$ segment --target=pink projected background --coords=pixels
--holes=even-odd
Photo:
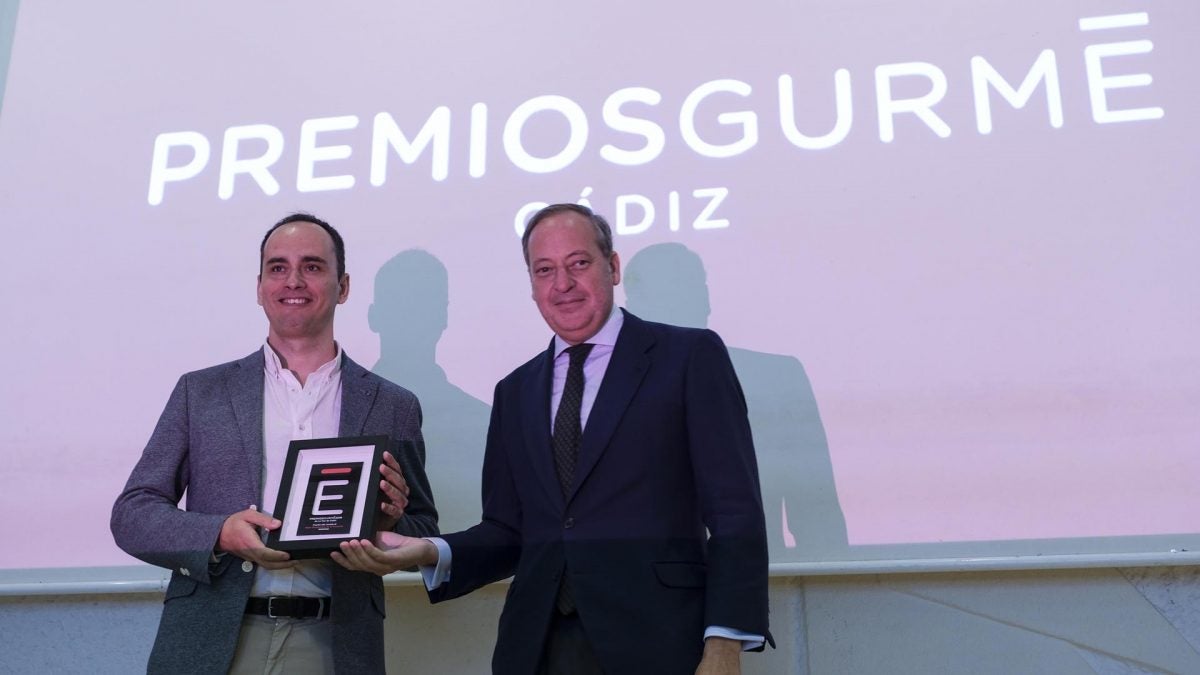
[[[585,200],[613,221],[626,270],[637,252],[677,243],[702,260],[706,283],[663,305],[708,298],[707,323],[731,345],[744,383],[783,403],[754,419],[776,562],[1038,551],[1126,551],[1198,543],[1200,407],[1200,133],[1192,117],[1200,102],[1200,6],[1195,3],[1085,2],[821,2],[695,3],[668,10],[630,2],[345,7],[301,1],[276,10],[244,3],[166,4],[21,3],[0,121],[0,210],[5,234],[2,422],[0,569],[132,564],[110,541],[107,515],[179,375],[256,350],[267,328],[253,297],[259,239],[271,222],[297,209],[332,221],[347,239],[351,299],[338,311],[337,338],[352,358],[371,368],[383,352],[370,306],[403,307],[430,291],[417,282],[377,298],[376,274],[396,253],[422,248],[447,269],[449,306],[436,358],[449,380],[485,412],[495,381],[545,346],[550,334],[530,301],[515,228],[538,202]],[[448,506],[476,501],[483,434],[428,446],[435,497]],[[790,448],[785,428],[807,425]]]

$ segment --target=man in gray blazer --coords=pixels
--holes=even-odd
[[[143,453],[113,509],[111,527],[117,545],[137,559],[172,570],[159,629],[147,669],[151,672],[384,672],[383,625],[385,601],[381,580],[377,575],[350,571],[324,560],[292,561],[286,552],[268,549],[261,535],[282,524],[272,516],[287,445],[291,440],[335,436],[385,435],[414,443],[398,456],[384,455],[380,528],[418,537],[437,533],[437,519],[425,470],[419,401],[410,392],[363,369],[342,352],[333,337],[333,313],[349,293],[342,238],[328,223],[308,214],[294,214],[273,225],[261,245],[258,297],[270,324],[266,344],[246,358],[183,375],[178,382]],[[178,506],[186,492],[186,508]]]

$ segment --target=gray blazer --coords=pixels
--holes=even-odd
[[[186,374],[179,380],[138,463],[112,509],[111,528],[115,541],[124,551],[148,563],[172,570],[159,629],[147,670],[153,673],[227,673],[235,651],[244,609],[253,580],[253,565],[230,554],[210,563],[225,517],[260,502],[263,458],[264,354],[260,349],[246,358]],[[411,491],[406,511],[395,530],[412,537],[437,534],[436,513],[424,468],[425,450],[420,430],[421,412],[417,398],[410,392],[364,369],[342,354],[342,405],[339,435],[351,436],[383,434],[413,441],[416,451],[397,457]],[[384,672],[383,625],[385,602],[381,579],[375,575],[350,571],[333,564],[331,614],[336,672],[344,673]],[[186,509],[177,507],[186,491]]]

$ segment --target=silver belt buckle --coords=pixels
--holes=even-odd
[[[276,619],[280,617],[275,615],[273,608],[273,604],[277,596],[270,596],[268,599],[268,609],[267,616],[272,619]]]

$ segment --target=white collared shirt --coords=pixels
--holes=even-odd
[[[274,512],[288,447],[292,440],[335,437],[339,434],[342,398],[341,385],[341,368],[342,352],[339,345],[335,357],[310,374],[302,386],[292,371],[284,368],[277,354],[269,344],[264,344],[264,380],[262,498],[258,510],[282,518]],[[329,560],[305,560],[290,568],[273,571],[258,567],[250,595],[255,597],[286,596],[327,597],[331,595],[332,575]]]

